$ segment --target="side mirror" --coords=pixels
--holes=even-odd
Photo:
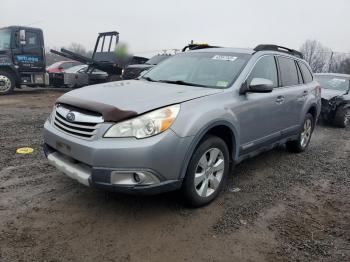
[[[273,90],[274,85],[272,81],[268,79],[260,78],[253,78],[246,92],[259,93],[265,93],[272,92]]]
[[[21,45],[25,45],[26,43],[26,31],[23,29],[22,28],[19,32],[19,40]]]

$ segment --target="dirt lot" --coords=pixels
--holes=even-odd
[[[291,154],[279,148],[242,163],[236,167],[224,193],[212,205],[199,209],[189,209],[180,204],[175,193],[151,197],[133,197],[109,193],[85,187],[59,173],[47,164],[41,149],[42,140],[41,135],[43,123],[60,91],[18,91],[13,95],[0,98],[0,261],[321,261],[350,261],[350,131],[323,126],[317,126],[309,150],[302,154]],[[29,155],[17,155],[16,148],[30,145],[36,151]],[[239,188],[239,192],[233,192],[232,187]]]

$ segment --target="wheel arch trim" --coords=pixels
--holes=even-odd
[[[185,177],[189,163],[193,154],[195,150],[198,146],[200,142],[211,129],[216,127],[219,126],[224,126],[228,127],[231,131],[233,136],[233,150],[231,158],[234,161],[238,159],[239,150],[238,139],[238,133],[235,127],[231,123],[226,120],[217,120],[212,122],[211,122],[202,128],[194,137],[185,155],[184,161],[183,162],[180,173],[180,178],[181,180]]]

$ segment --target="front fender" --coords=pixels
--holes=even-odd
[[[198,100],[189,101],[181,104],[181,109],[177,120],[171,128],[179,137],[193,137],[192,141],[185,156],[183,166],[181,170],[180,179],[181,179],[185,176],[189,162],[195,150],[200,142],[210,129],[217,126],[225,126],[231,130],[233,137],[233,150],[232,158],[234,161],[238,159],[239,151],[239,126],[237,116],[231,111],[229,106],[225,106],[225,96],[217,95],[216,97],[212,96]],[[218,107],[218,103],[222,104]]]
[[[16,83],[19,83],[20,81],[20,76],[18,71],[14,64],[9,62],[5,62],[0,60],[0,70],[2,70],[12,73],[12,74],[15,79]]]

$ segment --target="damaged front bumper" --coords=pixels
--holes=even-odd
[[[350,103],[350,101],[346,101],[342,96],[338,96],[330,99],[321,98],[322,105],[321,112],[321,117],[326,120],[333,120],[335,116],[337,109],[341,106],[347,103]]]

